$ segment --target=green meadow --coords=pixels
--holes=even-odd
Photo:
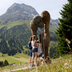
[[[52,63],[51,64],[47,63],[49,64],[44,64],[40,66],[33,68],[24,70],[14,71],[17,72],[72,72],[72,54],[70,55],[65,55],[61,57],[55,59],[51,59]]]
[[[6,60],[10,63],[14,63],[19,64],[17,63],[22,63],[22,62],[18,60],[11,57],[12,56],[8,56],[6,57],[1,57],[5,60]]]
[[[45,63],[38,65],[40,66],[29,69],[22,70],[16,71],[14,72],[72,72],[72,54],[70,55],[66,54],[68,55],[63,55],[63,56],[55,59],[51,59],[51,63],[49,64],[50,63],[46,64]],[[20,60],[18,60],[23,58],[24,61],[29,58],[24,59],[23,56],[23,54],[16,54],[15,56],[11,57],[12,56],[3,57],[1,58],[0,56],[1,59],[9,59],[10,61],[8,62],[14,62],[15,60],[15,63],[21,63],[21,65],[17,64],[16,66],[7,66],[0,68],[0,72],[1,70],[2,72],[5,71],[10,71],[16,69],[27,67],[29,64],[29,63],[26,64]],[[17,56],[17,57],[18,59],[16,59],[16,55]],[[18,58],[18,57],[22,57],[20,58]],[[21,56],[19,56],[19,55],[20,55]]]
[[[10,63],[14,63],[17,64],[22,63],[29,62],[29,56],[24,54],[25,53],[17,53],[17,54],[13,56],[9,56],[6,54],[4,54],[0,53],[0,61],[2,61],[7,60],[9,64]],[[2,55],[3,55],[3,56],[2,57]]]
[[[10,22],[6,24],[0,24],[0,28],[8,26],[9,27],[14,27],[14,26],[26,24],[28,25],[29,24],[30,20],[29,21],[25,20],[27,21],[19,20],[18,21]],[[28,24],[27,24],[27,23],[28,23]]]

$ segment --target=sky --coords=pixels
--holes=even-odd
[[[69,2],[66,0],[0,0],[0,16],[5,13],[10,6],[15,3],[19,3],[20,4],[24,3],[24,4],[32,6],[34,9],[35,7],[35,9],[39,14],[40,15],[42,11],[47,10],[49,12],[52,19],[56,19],[61,18],[61,15],[59,14],[60,10],[62,10],[63,5],[64,5]]]

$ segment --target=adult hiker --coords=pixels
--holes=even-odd
[[[36,37],[34,34],[32,37],[31,45],[32,43],[32,53],[33,51],[32,56],[32,66],[34,66],[34,56],[35,58],[35,66],[37,66],[37,57],[38,49]]]
[[[31,67],[32,57],[32,45],[31,47],[32,36],[30,38],[29,44],[28,42],[29,48],[29,54],[30,56],[29,61]]]

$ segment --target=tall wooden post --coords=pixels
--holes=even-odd
[[[42,44],[43,52],[45,56],[44,44],[43,40],[44,34],[45,33],[41,33],[40,35],[39,33],[39,40]]]

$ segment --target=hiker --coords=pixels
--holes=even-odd
[[[42,57],[43,51],[42,47],[42,43],[38,40],[37,39],[38,44],[37,42],[38,46],[38,55],[39,53],[38,57]]]
[[[37,43],[36,38],[36,36],[34,35],[33,34],[31,43],[32,45],[32,66],[34,66],[34,55],[35,57],[35,64],[37,67],[37,57],[38,47],[36,41]]]
[[[32,36],[30,38],[29,44],[28,42],[29,48],[29,54],[30,56],[29,61],[31,67],[32,57],[32,45],[31,47]]]
[[[37,59],[38,66],[43,58],[42,56],[43,54],[42,43],[38,40],[37,40],[38,52],[38,61]]]

